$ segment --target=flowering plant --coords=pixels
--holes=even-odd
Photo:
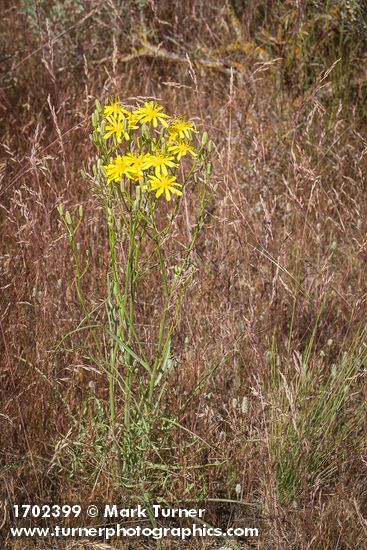
[[[178,320],[184,294],[194,274],[193,254],[198,236],[203,227],[210,191],[211,163],[209,159],[213,146],[206,132],[200,136],[193,121],[178,117],[170,117],[156,101],[149,101],[133,107],[122,104],[118,98],[103,107],[98,100],[92,118],[93,129],[91,138],[97,149],[98,156],[91,175],[84,172],[98,196],[105,212],[109,254],[109,266],[107,276],[106,323],[97,322],[93,317],[82,289],[81,281],[85,273],[80,264],[76,242],[76,235],[85,211],[80,207],[78,223],[62,206],[59,210],[66,227],[75,262],[77,292],[97,349],[97,367],[107,375],[108,387],[108,421],[120,477],[136,469],[137,459],[142,465],[142,448],[147,453],[155,447],[153,433],[158,423],[161,427],[169,420],[163,416],[161,406],[175,362],[172,357],[171,342]],[[153,345],[147,345],[142,337],[136,311],[145,279],[154,268],[160,274],[151,289],[152,297],[162,296],[157,333]],[[193,219],[188,228],[188,241],[180,244],[180,253],[169,252],[167,242],[173,239],[175,225],[183,218],[180,200],[185,197],[185,219],[188,220],[187,201],[191,202]],[[167,209],[161,201],[174,205]]]

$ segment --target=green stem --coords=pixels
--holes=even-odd
[[[163,286],[163,311],[161,319],[159,333],[157,351],[150,380],[148,397],[149,403],[152,403],[153,395],[160,362],[162,355],[162,351],[165,347],[163,344],[167,320],[168,308],[170,293],[164,256],[160,241],[160,234],[156,225],[155,216],[155,207],[156,203],[155,202],[152,209],[151,207],[151,216],[152,224],[155,234],[155,238],[156,252],[160,268]]]

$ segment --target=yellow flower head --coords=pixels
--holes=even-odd
[[[168,145],[170,145],[176,143],[178,140],[179,142],[179,134],[175,131],[173,131],[169,126],[168,131]]]
[[[130,112],[127,114],[128,128],[130,130],[135,130],[139,128],[137,124],[139,120],[139,118],[137,114],[131,113]]]
[[[159,198],[165,192],[165,197],[167,201],[170,201],[171,195],[169,194],[175,194],[179,196],[183,193],[177,188],[183,186],[177,182],[175,177],[161,174],[159,177],[155,176],[149,176],[151,186],[150,187],[150,191],[156,191],[156,198]]]
[[[136,181],[144,177],[144,171],[148,169],[152,166],[151,159],[151,155],[147,154],[142,154],[138,156],[135,156],[131,153],[127,153],[126,157],[131,163],[127,176],[135,181]]]
[[[125,176],[130,176],[131,168],[132,163],[130,158],[126,156],[117,156],[113,161],[113,162],[104,167],[105,169],[108,184],[109,183],[121,180]]]
[[[156,102],[151,102],[146,102],[143,107],[137,109],[133,114],[138,116],[138,120],[142,123],[148,123],[152,122],[154,127],[157,127],[159,121],[163,126],[167,127],[168,125],[165,119],[170,117],[161,111],[163,111],[163,107]]]
[[[193,123],[182,118],[179,118],[172,121],[169,130],[171,134],[176,134],[179,138],[184,139],[184,138],[191,139],[192,137],[192,132],[198,133],[197,132]]]
[[[107,116],[113,115],[117,115],[120,113],[127,114],[129,113],[126,109],[121,106],[120,98],[118,97],[114,99],[111,98],[110,104],[106,106],[105,107],[103,112],[104,116],[109,117]]]
[[[197,155],[194,151],[194,147],[187,141],[181,141],[176,144],[174,144],[168,147],[168,151],[173,153],[173,154],[177,155],[177,159],[179,160],[188,153],[193,157],[197,157]]]
[[[112,114],[106,117],[108,123],[109,123],[106,127],[107,133],[103,137],[103,139],[107,139],[114,134],[116,135],[117,143],[121,143],[122,139],[121,135],[127,140],[131,139],[129,135],[125,128],[125,118],[124,113],[120,112],[114,115]]]
[[[151,166],[155,168],[155,173],[158,178],[161,174],[167,176],[168,174],[168,168],[174,168],[178,166],[174,161],[174,155],[167,154],[162,151],[150,156]]]

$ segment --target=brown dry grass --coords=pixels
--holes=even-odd
[[[69,501],[112,500],[118,497],[109,474],[102,469],[96,485],[49,464],[59,452],[57,444],[72,427],[70,416],[78,417],[82,401],[88,397],[91,379],[96,382],[99,398],[105,397],[100,378],[86,362],[81,338],[52,353],[61,338],[80,323],[81,313],[76,297],[69,251],[56,209],[62,202],[72,210],[83,203],[87,221],[79,241],[82,255],[88,248],[94,260],[85,285],[93,305],[102,300],[107,259],[101,213],[79,172],[90,167],[95,154],[89,139],[89,119],[96,98],[148,96],[159,97],[169,109],[195,117],[215,142],[214,180],[219,187],[195,256],[198,272],[188,294],[173,352],[180,362],[167,405],[183,425],[208,443],[186,449],[187,439],[180,429],[174,435],[171,454],[182,469],[170,486],[170,493],[178,499],[196,494],[201,486],[211,497],[236,499],[235,486],[240,483],[242,500],[260,505],[261,537],[258,548],[362,549],[366,530],[366,491],[360,446],[345,442],[346,458],[340,471],[326,486],[306,483],[296,502],[280,502],[269,440],[269,364],[267,358],[273,338],[283,362],[282,372],[291,380],[297,369],[298,356],[306,347],[319,313],[323,307],[315,342],[317,376],[326,378],[339,353],[347,350],[366,318],[366,161],[365,76],[358,69],[366,59],[363,42],[340,42],[340,21],[321,29],[321,42],[309,43],[300,55],[291,32],[280,31],[287,13],[294,33],[315,21],[312,1],[295,11],[291,3],[256,1],[247,8],[236,2],[126,2],[124,12],[119,2],[76,2],[61,15],[50,11],[58,2],[33,2],[28,2],[4,1],[1,24],[2,60],[0,108],[2,124],[1,167],[1,308],[2,496],[4,507],[15,501]],[[353,391],[356,404],[366,398],[361,380]],[[217,463],[201,470],[185,469],[185,465]],[[198,381],[213,369],[213,373],[193,396]],[[63,546],[59,548],[103,548],[93,544]],[[244,396],[248,399],[248,413],[239,410]],[[8,541],[9,548],[25,548],[24,543]],[[34,543],[34,548],[49,548],[46,544]],[[237,18],[228,8],[238,6]],[[344,59],[332,67],[340,52]],[[355,415],[352,400],[348,414]]]

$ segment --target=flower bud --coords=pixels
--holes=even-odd
[[[142,135],[145,139],[150,139],[150,134],[148,126],[145,124],[143,124],[141,129]]]
[[[92,119],[92,124],[94,128],[98,126],[99,117],[98,116],[98,112],[94,111],[92,114],[91,121]]]
[[[202,136],[201,143],[203,146],[207,143],[208,139],[208,133],[205,131]]]

